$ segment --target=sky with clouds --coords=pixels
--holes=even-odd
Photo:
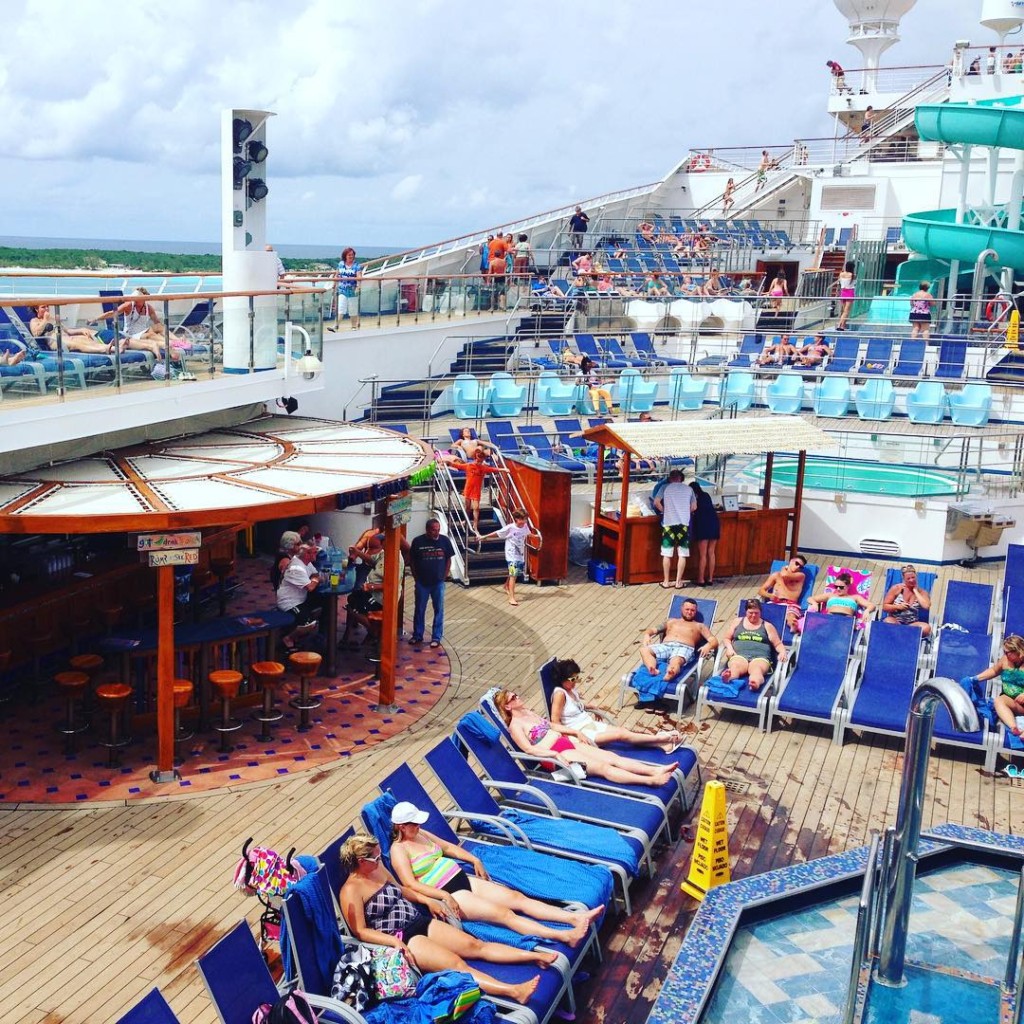
[[[4,235],[201,240],[218,239],[220,110],[228,106],[274,110],[268,136],[269,232],[278,242],[383,245],[424,244],[620,188],[658,180],[693,146],[769,144],[831,132],[824,111],[829,57],[856,68],[860,55],[846,44],[846,23],[831,0],[710,0],[592,0],[585,4],[532,0],[503,5],[453,0],[4,0],[5,45],[0,53],[0,109],[5,112],[0,167]],[[982,0],[920,0],[902,22],[902,40],[882,60],[884,64],[944,64],[957,37],[988,44],[996,38],[977,23]]]

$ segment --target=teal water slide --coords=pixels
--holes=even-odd
[[[1009,228],[1010,212],[1007,205],[987,208],[983,214],[976,210],[966,209],[963,223],[957,224],[956,209],[925,211],[906,216],[903,221],[903,236],[906,246],[928,260],[958,261],[972,266],[984,250],[993,249],[998,253],[1000,265],[1024,272],[1024,231]],[[927,104],[916,107],[915,121],[920,138],[946,143],[1004,148],[1024,151],[1024,96],[970,103]],[[907,274],[919,280],[932,275],[925,274],[926,267],[916,261],[909,261]],[[907,275],[899,275],[900,284],[910,284]]]

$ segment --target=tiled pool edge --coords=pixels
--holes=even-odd
[[[825,885],[854,878],[864,872],[869,847],[864,846],[838,854],[732,882],[709,891],[697,912],[648,1018],[648,1024],[696,1024],[713,989],[743,911],[772,900],[812,890]],[[955,843],[1024,855],[1024,838],[946,823],[928,831],[921,841],[921,853],[931,853]]]

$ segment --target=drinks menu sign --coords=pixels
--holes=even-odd
[[[142,534],[137,537],[137,550],[141,552],[149,552],[178,550],[192,548],[199,548],[201,544],[201,532],[195,531],[193,532]]]

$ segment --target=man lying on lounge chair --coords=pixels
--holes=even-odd
[[[669,662],[663,678],[665,683],[671,682],[691,659],[700,641],[706,641],[700,655],[703,659],[710,657],[718,647],[718,640],[710,632],[705,624],[697,621],[698,606],[695,600],[687,599],[682,604],[680,618],[670,617],[658,627],[647,629],[644,633],[640,652],[642,661],[652,676],[658,675],[658,660]],[[654,642],[660,636],[660,642]]]

